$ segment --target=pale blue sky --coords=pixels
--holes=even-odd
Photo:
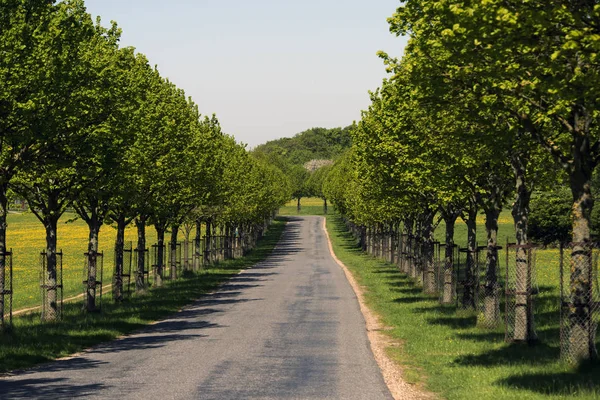
[[[88,11],[94,16],[101,15],[105,26],[114,19],[123,30],[122,44],[135,47],[147,56],[152,64],[157,64],[162,75],[167,77],[194,99],[204,115],[216,113],[225,131],[251,147],[275,138],[288,137],[314,126],[332,127],[348,125],[360,118],[360,111],[367,108],[369,103],[368,91],[377,88],[386,74],[382,62],[376,55],[377,50],[384,50],[394,56],[401,56],[406,40],[389,33],[386,18],[392,15],[399,4],[400,0],[168,0],[86,0]]]

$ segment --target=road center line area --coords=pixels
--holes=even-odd
[[[267,260],[233,278],[212,295],[204,297],[175,315],[124,338],[98,346],[72,358],[57,361],[0,379],[0,395],[3,399],[40,398],[213,399],[392,399],[370,349],[363,317],[355,295],[343,272],[330,255],[322,217],[291,217],[279,244]]]

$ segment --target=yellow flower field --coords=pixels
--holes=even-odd
[[[40,221],[31,213],[11,213],[8,218],[7,247],[13,249],[14,293],[13,310],[37,306],[41,304],[41,294],[39,286],[40,264],[40,253],[45,247],[45,230]],[[74,214],[66,214],[60,219],[58,227],[58,249],[63,251],[63,268],[64,294],[65,298],[79,294],[83,292],[84,261],[84,254],[87,250],[88,230],[86,223],[80,219],[73,222],[66,222],[76,217]],[[104,271],[103,284],[111,284],[114,262],[114,244],[116,237],[116,228],[105,224],[100,231],[99,244],[99,250],[104,252]],[[134,224],[131,224],[126,231],[125,241],[133,241],[134,247],[137,240],[137,232]],[[148,246],[156,242],[156,232],[151,226],[146,230]]]

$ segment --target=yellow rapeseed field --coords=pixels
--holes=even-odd
[[[31,213],[11,213],[8,218],[7,247],[13,249],[14,293],[13,310],[41,305],[40,281],[40,253],[45,247],[45,230],[40,221]],[[87,225],[81,219],[71,222],[67,222],[77,217],[73,214],[65,214],[58,224],[58,249],[63,251],[63,268],[64,294],[65,298],[83,293],[84,255],[87,249],[88,231]],[[104,284],[110,284],[114,265],[114,245],[116,237],[116,228],[105,224],[100,231],[99,244],[99,250],[104,252]],[[125,241],[133,241],[134,247],[137,240],[137,232],[134,224],[130,224],[126,232]],[[148,227],[146,231],[147,235],[147,246],[156,242],[156,235],[153,227]]]

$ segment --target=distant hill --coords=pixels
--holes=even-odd
[[[253,152],[265,154],[267,156],[275,155],[286,160],[286,162],[296,165],[303,165],[312,160],[331,160],[335,159],[351,146],[351,139],[350,132],[353,126],[349,126],[344,128],[335,128],[331,129],[323,128],[312,128],[297,134],[291,138],[284,138],[271,141],[256,147]]]

